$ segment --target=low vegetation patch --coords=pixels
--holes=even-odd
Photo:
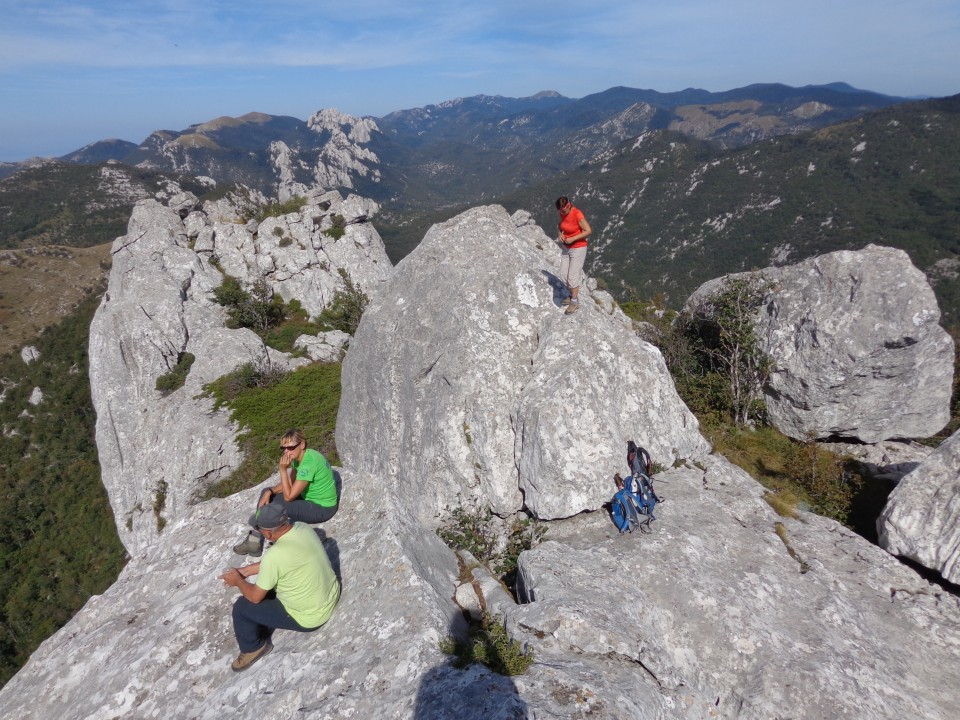
[[[242,217],[242,221],[246,222],[252,219],[259,223],[270,217],[278,217],[300,211],[306,203],[306,198],[301,196],[296,196],[282,202],[278,201],[272,202],[258,208],[251,213]]]
[[[322,233],[336,240],[337,240],[343,237],[345,233],[346,221],[343,215],[338,214],[334,214],[331,219],[332,224],[330,228],[325,229]]]
[[[330,305],[321,312],[317,319],[318,323],[328,329],[341,331],[353,336],[358,326],[363,313],[369,303],[368,297],[358,288],[354,284],[348,272],[340,267],[339,272],[345,283],[344,289],[337,291]]]
[[[799,510],[811,510],[852,526],[870,525],[870,519],[857,518],[858,494],[863,482],[855,462],[839,457],[812,441],[795,441],[766,424],[761,389],[770,368],[761,355],[751,319],[769,285],[760,276],[749,275],[733,281],[713,299],[701,318],[668,311],[660,301],[625,303],[625,313],[638,322],[648,324],[640,334],[661,348],[679,395],[701,422],[701,428],[718,452],[748,472],[770,490],[765,499],[782,517],[795,517]]]
[[[515,580],[518,559],[521,552],[532,548],[541,543],[547,534],[547,527],[535,519],[519,515],[508,522],[493,514],[489,509],[461,506],[448,510],[436,533],[453,550],[465,550],[469,552],[508,587],[512,587]]]
[[[484,612],[480,623],[471,623],[467,640],[460,640],[450,636],[441,641],[440,646],[441,651],[454,657],[454,667],[464,668],[474,663],[481,663],[497,673],[506,676],[523,675],[534,661],[534,653],[532,649],[524,650],[520,643],[510,638],[502,622]]]
[[[156,389],[166,396],[178,389],[184,386],[185,382],[195,358],[194,354],[187,352],[183,352],[179,354],[177,364],[168,372],[158,377],[155,385]]]
[[[232,475],[208,489],[205,497],[223,497],[258,484],[277,471],[279,456],[277,446],[280,435],[289,428],[302,428],[310,446],[318,450],[334,465],[340,462],[335,448],[334,431],[341,390],[340,381],[341,364],[337,363],[308,365],[290,373],[281,373],[269,368],[259,368],[248,364],[206,386],[205,393],[214,398],[216,407],[227,406],[231,411],[230,417],[243,429],[237,439],[245,455],[243,463]]]

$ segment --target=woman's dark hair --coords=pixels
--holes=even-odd
[[[558,210],[564,208],[570,204],[569,199],[565,196],[561,196],[556,200],[555,205]]]

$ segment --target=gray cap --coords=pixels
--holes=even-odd
[[[250,516],[249,522],[250,526],[257,528],[274,529],[289,524],[289,517],[284,507],[278,503],[269,503],[257,509],[254,514]]]

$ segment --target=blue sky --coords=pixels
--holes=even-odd
[[[305,118],[320,108],[335,107],[350,114],[381,116],[393,111],[479,94],[524,97],[549,88],[574,99],[618,85],[668,92],[694,86],[717,92],[758,82],[780,82],[796,86],[843,81],[864,89],[900,96],[942,96],[960,93],[960,0],[651,0],[547,1],[371,0],[230,0],[0,0],[0,161],[64,154],[96,140],[119,138],[139,143],[156,129],[177,130],[224,115],[237,116],[254,111]]]

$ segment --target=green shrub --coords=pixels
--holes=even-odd
[[[451,549],[469,551],[476,559],[485,564],[494,559],[497,546],[497,536],[493,521],[493,514],[489,509],[469,508],[461,506],[451,510],[441,526],[435,532]]]
[[[181,352],[178,356],[178,362],[170,371],[158,377],[155,386],[165,397],[184,385],[190,369],[196,357],[191,353],[187,352]]]
[[[345,288],[336,292],[330,305],[321,312],[317,318],[318,322],[330,329],[335,329],[354,335],[369,301],[366,295],[354,285],[348,273],[342,267],[339,271],[345,283]]]
[[[342,215],[334,214],[331,219],[332,225],[322,232],[335,240],[337,240],[343,237],[345,233],[346,220]]]
[[[307,335],[316,336],[321,330],[319,323],[296,319],[288,319],[275,328],[271,329],[262,336],[266,344],[270,347],[283,352],[294,353],[294,344],[301,335]]]
[[[267,371],[266,375],[255,367],[246,366],[204,387],[205,393],[214,398],[215,405],[230,407],[232,419],[243,429],[237,439],[244,453],[244,460],[234,473],[208,489],[205,497],[222,497],[256,485],[278,471],[278,441],[283,432],[292,427],[302,428],[311,446],[318,450],[334,465],[339,464],[334,437],[336,417],[340,399],[340,363],[308,365],[286,374]]]
[[[166,520],[162,515],[162,511],[165,509],[168,486],[165,480],[161,479],[158,483],[155,492],[153,507],[153,512],[156,520],[158,532],[162,532],[166,524]]]
[[[526,652],[517,640],[510,639],[502,622],[484,612],[480,623],[471,623],[467,641],[462,641],[449,636],[440,642],[440,651],[455,657],[453,663],[455,667],[464,668],[474,663],[481,663],[496,673],[507,676],[523,675],[534,661],[534,653],[532,649]]]
[[[230,320],[227,326],[249,328],[259,333],[263,333],[280,324],[286,317],[282,300],[274,295],[268,283],[260,277],[248,291],[244,290],[237,278],[227,275],[221,284],[213,290],[214,301],[227,308]]]

